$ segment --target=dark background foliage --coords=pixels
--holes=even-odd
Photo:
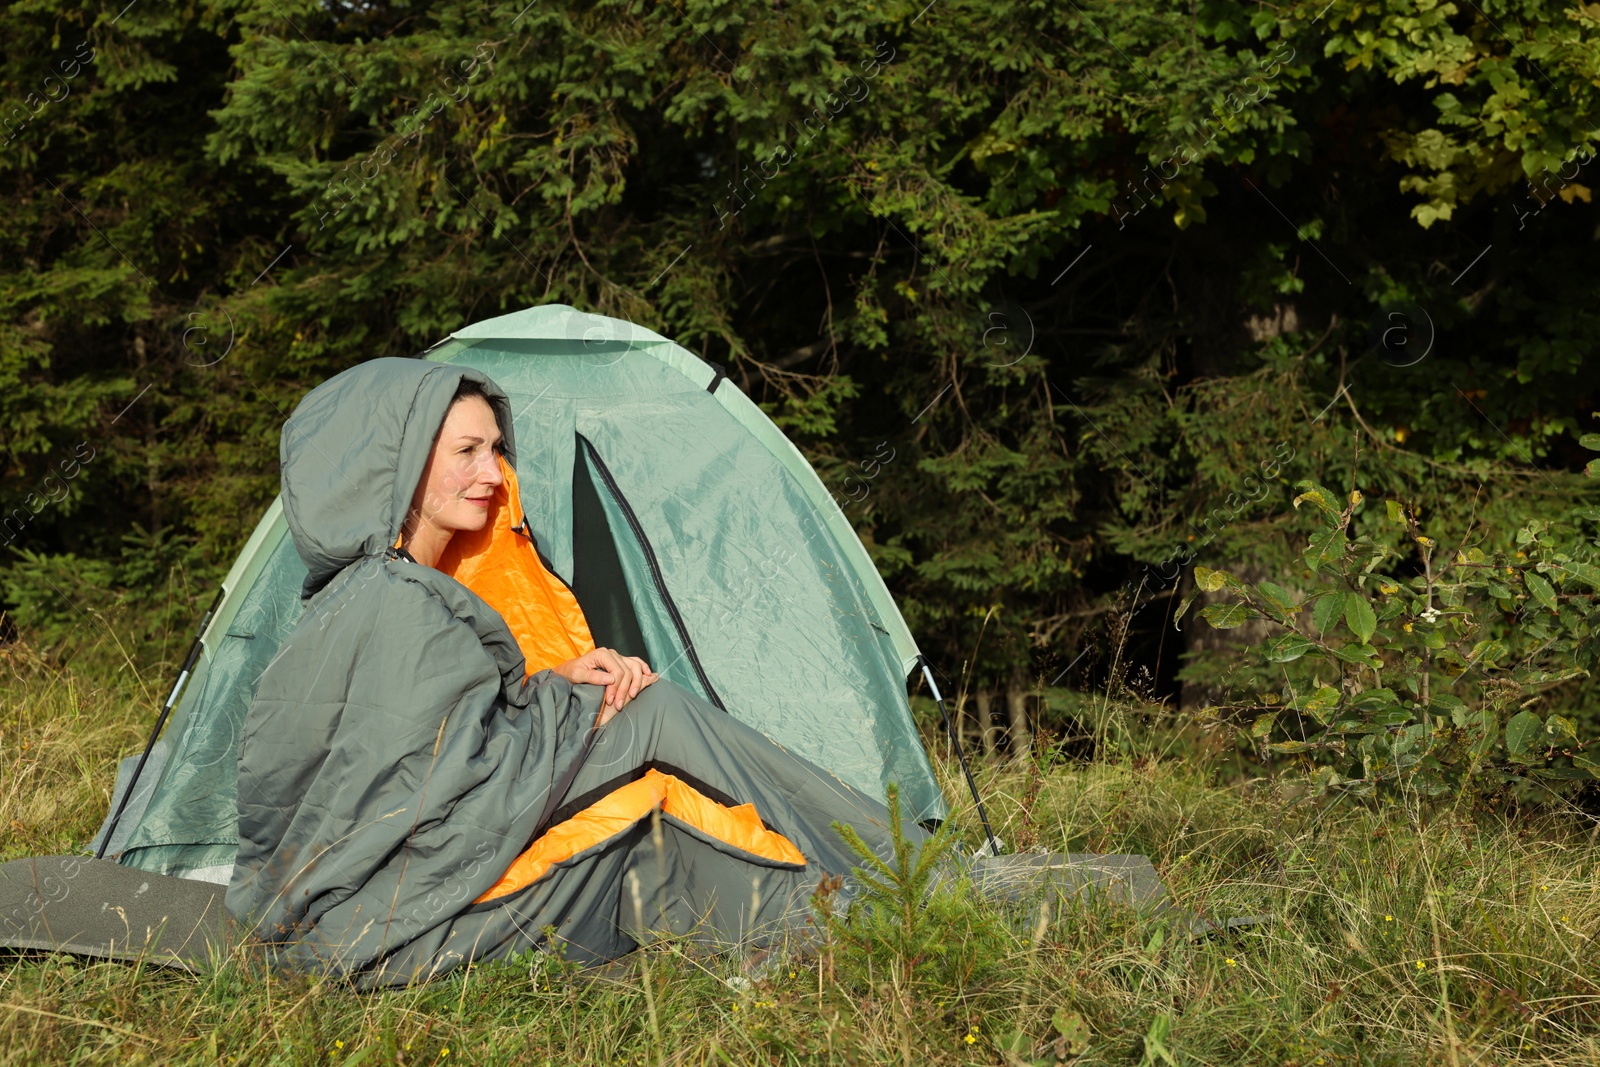
[[[310,0],[198,0],[107,5],[31,0],[0,9],[0,191],[0,436],[6,446],[0,596],[14,630],[67,654],[107,628],[139,659],[170,658],[276,488],[277,430],[301,394],[329,374],[376,355],[413,355],[463,323],[553,301],[634,320],[724,364],[809,455],[872,551],[924,649],[981,715],[1058,724],[1064,693],[1118,677],[1192,705],[1214,697],[1233,649],[1228,636],[1162,625],[1189,582],[1173,551],[1254,579],[1305,580],[1295,556],[1315,521],[1289,507],[1298,477],[1415,502],[1444,541],[1475,524],[1504,546],[1521,523],[1592,497],[1576,438],[1593,427],[1600,306],[1593,154],[1600,139],[1600,8],[1541,1],[1294,0],[1273,7],[1202,0],[982,2],[347,3]]]

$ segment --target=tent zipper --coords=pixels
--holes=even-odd
[[[727,710],[711,683],[702,665],[678,608],[667,589],[656,555],[635,512],[619,488],[609,469],[588,439],[579,434],[578,439],[582,441],[588,456],[593,462],[609,492],[620,508],[644,554],[653,581],[672,622],[682,642],[687,656],[710,701],[721,710]]]

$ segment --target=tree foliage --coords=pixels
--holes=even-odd
[[[1600,49],[1595,8],[1540,1],[1297,0],[1267,8],[1208,0],[799,3],[345,3],[340,0],[203,0],[112,9],[63,0],[26,0],[1,10],[0,183],[10,209],[0,224],[0,422],[9,464],[0,506],[14,552],[0,571],[5,604],[26,628],[68,637],[107,586],[167,632],[195,611],[276,489],[276,432],[305,389],[357,360],[419,351],[461,323],[553,300],[631,319],[728,365],[833,485],[932,659],[970,686],[1020,688],[1051,679],[1077,655],[1136,567],[1184,558],[1197,542],[1265,568],[1289,566],[1296,541],[1292,481],[1331,478],[1362,444],[1365,486],[1453,513],[1489,478],[1537,489],[1485,519],[1502,535],[1571,507],[1596,381],[1595,207],[1590,201]],[[1153,617],[1134,634],[1159,677],[1177,660]],[[96,455],[68,481],[59,477],[80,443]],[[68,584],[94,560],[96,583]]]

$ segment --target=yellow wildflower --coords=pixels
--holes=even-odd
[[[1387,914],[1383,917],[1385,922],[1390,922],[1394,921],[1392,915]]]
[[[976,1041],[975,1035],[969,1032],[969,1033],[965,1035],[964,1040],[968,1045],[973,1045]]]
[[[340,1039],[336,1039],[334,1043],[335,1050],[342,1050],[344,1046],[344,1042]]]
[[[1233,958],[1225,958],[1225,964],[1228,966],[1233,967],[1237,966],[1236,960]]]
[[[1416,963],[1416,968],[1418,971],[1422,971],[1426,969],[1426,965],[1424,961],[1418,960]]]

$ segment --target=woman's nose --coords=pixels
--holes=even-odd
[[[485,461],[480,464],[478,481],[488,486],[497,486],[503,483],[505,479],[500,466],[500,457],[495,452],[490,452]]]

